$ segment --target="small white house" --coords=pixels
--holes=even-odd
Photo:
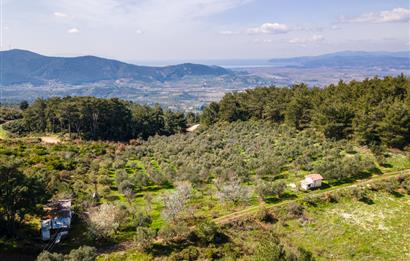
[[[322,182],[323,178],[320,174],[312,174],[305,176],[305,179],[301,181],[301,187],[303,190],[307,190],[316,188],[320,187]]]

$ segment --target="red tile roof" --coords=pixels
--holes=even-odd
[[[309,178],[313,180],[314,181],[321,180],[325,179],[319,174],[311,174],[306,176],[305,177],[305,178]]]

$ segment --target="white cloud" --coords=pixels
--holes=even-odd
[[[341,28],[341,27],[337,25],[333,25],[329,28],[332,30],[340,30]]]
[[[55,12],[52,14],[56,17],[64,18],[68,17],[68,15],[64,13],[60,12]]]
[[[323,35],[313,35],[312,37],[306,38],[294,38],[289,40],[289,43],[292,44],[297,44],[304,45],[312,43],[316,43],[324,41],[325,39]]]
[[[265,23],[258,27],[250,28],[246,31],[250,34],[275,34],[286,33],[289,31],[289,27],[285,24],[275,23]]]
[[[55,8],[57,8],[65,13],[76,13],[75,17],[82,20],[101,23],[118,24],[129,24],[130,21],[137,21],[148,24],[157,23],[163,23],[169,25],[170,22],[181,22],[186,23],[194,18],[204,17],[216,14],[241,6],[255,0],[175,0],[171,1],[167,0],[113,0],[83,0],[79,1],[67,0],[54,1]]]
[[[138,29],[134,32],[139,35],[140,35],[144,33],[142,29]]]
[[[73,34],[79,33],[79,29],[77,28],[72,28],[66,31],[68,32],[66,33]]]
[[[378,12],[372,12],[361,15],[357,17],[351,18],[341,18],[342,22],[363,23],[382,23],[409,22],[410,20],[410,9],[402,8],[395,8],[391,10],[382,11]]]
[[[271,43],[274,41],[271,39],[254,39],[253,42],[258,43]]]
[[[234,31],[228,30],[224,30],[217,32],[222,35],[234,35],[239,33]]]

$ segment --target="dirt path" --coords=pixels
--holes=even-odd
[[[251,215],[256,213],[262,206],[268,209],[286,205],[290,203],[295,202],[302,200],[305,196],[309,195],[313,196],[314,195],[318,195],[329,192],[333,192],[354,187],[362,185],[369,184],[373,182],[390,178],[395,176],[402,175],[410,175],[410,169],[405,170],[386,173],[381,176],[373,177],[369,179],[363,180],[359,180],[352,184],[347,184],[322,190],[319,190],[308,194],[300,195],[295,199],[283,201],[278,203],[272,204],[261,203],[260,205],[254,206],[223,216],[213,219],[214,223],[221,225],[226,224],[231,222]]]
[[[52,136],[44,136],[40,138],[42,142],[50,144],[56,144],[61,143],[61,141],[58,137]]]

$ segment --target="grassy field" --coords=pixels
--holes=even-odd
[[[370,194],[371,202],[365,203],[349,199],[345,199],[336,204],[330,204],[323,206],[309,209],[309,221],[303,224],[296,220],[291,221],[285,226],[278,226],[280,233],[286,236],[293,244],[309,250],[316,256],[318,260],[410,260],[410,227],[406,221],[410,221],[410,196],[402,194],[397,195],[381,192]]]
[[[0,126],[0,139],[6,139],[8,136],[8,132],[6,130],[5,131],[1,125]]]

